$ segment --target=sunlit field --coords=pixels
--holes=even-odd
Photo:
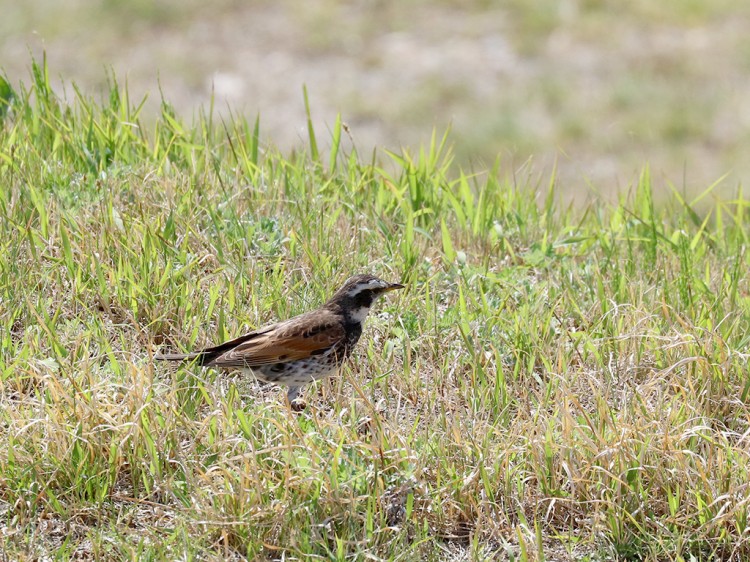
[[[500,163],[484,172],[453,164],[450,133],[396,153],[344,150],[347,131],[338,120],[323,132],[309,125],[304,151],[280,152],[267,142],[262,120],[218,119],[210,107],[188,119],[163,100],[157,119],[144,121],[124,85],[113,82],[104,100],[77,92],[63,103],[52,91],[47,69],[40,61],[25,85],[0,83],[0,552],[9,560],[743,560],[750,557],[748,509],[750,473],[748,203],[741,195],[721,199],[709,184],[690,197],[652,177],[644,160],[639,182],[610,203],[570,206],[560,202],[561,179],[515,176]],[[259,385],[246,375],[152,362],[159,350],[193,350],[319,306],[351,275],[365,271],[408,286],[379,302],[352,357],[338,376],[305,389],[307,408],[298,414],[286,407],[283,388]]]

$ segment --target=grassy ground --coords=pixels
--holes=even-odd
[[[340,152],[341,127],[334,127],[331,152],[321,153],[312,128],[305,153],[283,155],[264,147],[252,122],[212,120],[211,112],[189,125],[165,104],[156,125],[143,128],[134,102],[115,86],[104,104],[80,96],[64,107],[50,91],[44,67],[35,66],[33,83],[0,110],[0,547],[5,559],[108,560],[343,559],[364,560],[742,560],[750,556],[748,529],[750,426],[748,359],[747,201],[713,199],[711,189],[688,202],[678,192],[656,205],[647,169],[636,189],[614,205],[571,210],[557,205],[555,178],[542,187],[498,180],[502,169],[476,179],[455,168],[441,138],[418,152],[368,156]],[[342,376],[307,389],[308,410],[296,415],[283,406],[283,392],[233,375],[151,363],[161,346],[190,349],[317,306],[350,274],[364,270],[408,284],[408,290],[381,303]]]

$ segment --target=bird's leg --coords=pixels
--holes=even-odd
[[[290,386],[287,393],[287,397],[290,403],[294,401],[299,395],[301,390],[301,387],[297,386]]]
[[[287,398],[290,406],[293,411],[301,411],[306,408],[306,404],[303,399],[299,397],[302,387],[298,386],[290,386],[287,394]]]

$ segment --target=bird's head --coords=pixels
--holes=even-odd
[[[402,284],[388,282],[369,274],[361,274],[350,277],[331,299],[328,303],[334,303],[342,309],[352,320],[362,322],[366,317],[374,301],[379,297],[391,291],[404,288]]]

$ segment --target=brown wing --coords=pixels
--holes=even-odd
[[[218,346],[223,353],[216,355],[203,365],[219,367],[249,368],[298,360],[321,354],[342,341],[345,337],[345,332],[338,317],[331,312],[318,310],[268,327],[260,331],[249,334]],[[214,347],[215,352],[220,350]]]

